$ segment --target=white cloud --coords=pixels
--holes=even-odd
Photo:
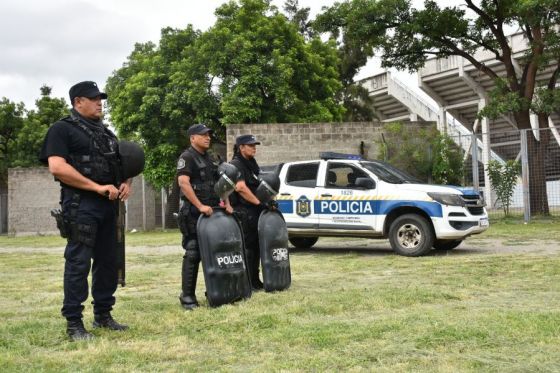
[[[28,109],[32,109],[40,93],[39,89],[44,83],[53,88],[53,96],[67,98],[68,89],[74,83],[84,80],[95,80],[102,87],[112,72],[121,67],[137,42],[158,41],[161,28],[166,27],[184,28],[189,24],[193,24],[195,28],[205,30],[215,22],[214,11],[224,0],[189,1],[184,0],[19,0],[15,1],[3,1],[0,5],[0,96],[18,102],[23,101]],[[299,0],[300,7],[310,7],[312,17],[324,6],[331,6],[335,0]],[[378,69],[374,62],[361,70],[360,74],[365,76]],[[281,10],[285,0],[273,0],[274,4]]]

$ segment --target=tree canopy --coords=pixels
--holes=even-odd
[[[41,97],[35,101],[35,109],[28,111],[25,119],[23,125],[18,132],[11,150],[11,167],[30,167],[39,165],[38,156],[47,131],[50,125],[69,114],[69,108],[64,99],[51,97],[52,88],[44,85],[40,89],[41,93]]]
[[[5,187],[7,183],[7,171],[9,167],[29,167],[39,165],[38,156],[44,137],[49,126],[59,119],[68,114],[68,107],[64,99],[50,97],[52,89],[45,85],[40,88],[41,96],[35,103],[35,109],[27,110],[23,103],[15,103],[4,97],[0,102],[0,186]]]
[[[155,186],[169,186],[174,177],[176,160],[181,150],[188,145],[186,130],[190,124],[203,121],[213,128],[218,138],[223,138],[226,124],[233,123],[310,122],[328,122],[341,120],[345,108],[334,97],[341,86],[337,68],[339,61],[335,43],[321,41],[318,37],[304,38],[293,23],[266,0],[241,0],[228,2],[216,10],[217,22],[206,32],[196,31],[190,26],[183,30],[164,28],[158,46],[152,43],[138,44],[123,67],[114,72],[107,82],[111,120],[121,136],[141,139],[147,153],[145,175]]]

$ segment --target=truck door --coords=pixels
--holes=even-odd
[[[283,168],[280,174],[280,178],[282,182],[279,195],[277,197],[280,210],[283,214],[289,229],[318,229],[318,218],[314,211],[313,200],[316,194],[317,178],[319,167],[319,161],[314,162],[295,163]]]
[[[325,177],[318,183],[323,185],[317,188],[318,194],[315,203],[314,209],[319,218],[319,226],[321,230],[330,229],[334,230],[339,229],[347,231],[352,230],[369,231],[373,232],[376,220],[374,213],[374,201],[377,194],[375,182],[359,165],[346,162],[328,161]],[[357,178],[365,178],[371,181],[372,190],[355,185]]]

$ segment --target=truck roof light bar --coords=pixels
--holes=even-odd
[[[362,156],[354,154],[350,154],[333,152],[320,152],[319,155],[321,159],[326,160],[336,159],[351,160],[365,160]]]

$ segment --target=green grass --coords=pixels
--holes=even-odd
[[[411,258],[355,251],[348,252],[310,251],[291,253],[292,285],[288,291],[270,294],[261,292],[246,301],[214,309],[208,308],[204,296],[203,275],[199,276],[198,292],[202,307],[192,312],[183,311],[178,302],[182,251],[177,231],[128,234],[127,239],[131,247],[127,256],[127,287],[118,289],[115,316],[132,327],[123,333],[94,330],[96,338],[93,342],[70,343],[64,335],[65,322],[60,315],[63,265],[62,248],[34,250],[22,246],[48,247],[55,244],[54,238],[0,238],[0,247],[23,247],[0,251],[0,371],[98,372],[115,371],[288,371],[360,371],[491,372],[560,371],[560,256],[557,252],[510,254],[468,254]],[[530,234],[558,234],[558,224],[540,222],[528,225],[497,222],[484,236],[499,237],[518,233],[523,240]],[[88,326],[92,319],[91,305],[87,300],[84,320]],[[152,247],[135,250],[134,246],[147,244]],[[174,245],[161,251],[157,245]]]

